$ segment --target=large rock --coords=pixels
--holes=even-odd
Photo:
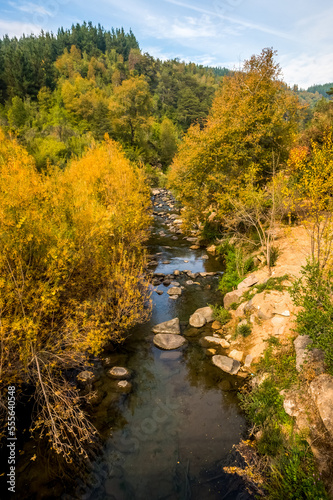
[[[173,287],[172,287],[167,291],[168,295],[172,296],[172,295],[176,296],[180,296],[182,293],[182,291],[180,287],[175,286]]]
[[[226,348],[230,347],[230,344],[224,339],[216,337],[210,336],[206,336],[199,340],[200,344],[204,347],[219,347]]]
[[[198,313],[205,317],[207,323],[212,322],[214,319],[214,313],[211,307],[209,306],[205,306],[207,307],[200,308],[195,311],[195,313]]]
[[[202,315],[199,313],[195,312],[194,314],[190,316],[189,321],[190,326],[197,328],[199,328],[203,327],[206,323],[206,318]]]
[[[311,338],[307,335],[300,335],[294,340],[294,344],[296,353],[296,368],[298,372],[300,372],[304,363],[308,361],[309,354],[309,350],[307,348],[312,342]]]
[[[321,418],[326,428],[330,435],[331,439],[333,438],[333,376],[326,374],[321,374],[312,381],[310,385],[310,392],[313,399],[318,409]]]
[[[237,374],[239,370],[241,365],[239,361],[234,360],[226,356],[218,355],[214,355],[212,359],[213,364],[225,372],[235,375]]]
[[[152,328],[152,331],[157,334],[180,334],[180,325],[179,318],[174,318],[174,319],[161,323],[157,325]]]
[[[176,349],[180,347],[186,343],[187,342],[185,338],[179,335],[171,334],[157,334],[156,336],[155,334],[153,341],[156,346],[161,349],[168,350]]]
[[[121,380],[125,379],[129,379],[131,375],[131,373],[127,368],[118,366],[114,366],[114,367],[110,369],[108,373],[111,378],[117,379],[121,379]]]
[[[251,275],[246,278],[240,283],[238,285],[238,290],[242,290],[246,288],[251,287],[257,283],[258,283],[259,280],[258,279],[255,275]]]
[[[225,294],[223,301],[224,305],[224,308],[227,309],[229,308],[231,304],[240,302],[242,296],[243,290],[235,290]]]
[[[213,311],[211,307],[207,306],[207,307],[197,309],[191,316],[189,320],[190,327],[191,326],[197,328],[199,328],[205,325],[206,323],[211,322],[214,320],[214,315]]]

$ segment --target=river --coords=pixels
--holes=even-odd
[[[238,478],[223,473],[222,466],[230,461],[232,448],[246,433],[246,423],[238,405],[237,390],[241,382],[212,365],[210,357],[197,341],[204,335],[213,334],[209,325],[197,331],[199,335],[187,336],[186,330],[189,317],[197,308],[222,302],[221,294],[217,290],[218,280],[222,270],[221,262],[201,249],[190,249],[193,244],[182,235],[175,233],[169,215],[180,216],[169,193],[163,192],[155,201],[154,223],[148,243],[148,251],[157,262],[150,267],[154,273],[168,275],[179,269],[180,275],[174,277],[183,288],[181,296],[173,301],[166,292],[173,285],[160,283],[152,292],[153,308],[150,321],[133,329],[124,345],[115,353],[105,352],[99,379],[94,386],[104,397],[91,411],[92,420],[102,436],[103,449],[93,464],[93,469],[86,482],[73,478],[73,490],[64,492],[62,485],[43,464],[36,466],[30,462],[22,471],[18,486],[23,492],[18,498],[36,499],[49,498],[92,500],[210,500],[221,499],[230,500],[250,498]],[[177,317],[180,319],[187,341],[186,345],[174,351],[163,351],[153,345],[152,326]],[[107,366],[124,366],[131,370],[132,393],[117,395],[109,389],[113,383],[107,375]],[[195,273],[217,273],[213,276],[198,276],[193,280],[181,271],[186,270]],[[26,453],[32,445],[31,441],[26,447]]]

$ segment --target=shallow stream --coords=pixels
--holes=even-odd
[[[212,333],[210,324],[199,331],[197,336],[186,336],[188,342],[181,349],[166,352],[154,346],[152,328],[156,324],[178,317],[184,330],[191,314],[198,308],[221,302],[222,296],[217,290],[218,280],[222,270],[221,262],[201,249],[189,249],[194,244],[175,232],[175,225],[169,226],[169,214],[178,213],[168,194],[164,193],[156,199],[154,222],[147,250],[158,263],[149,268],[156,273],[172,274],[176,270],[188,270],[194,273],[218,273],[213,276],[198,276],[188,285],[190,278],[184,274],[174,277],[183,287],[182,295],[174,301],[166,292],[172,285],[159,284],[153,288],[164,293],[160,295],[153,291],[153,309],[150,321],[133,329],[128,339],[117,353],[104,353],[107,359],[95,388],[105,397],[92,410],[92,421],[101,434],[104,445],[102,452],[93,465],[93,470],[86,484],[73,479],[73,491],[65,493],[57,481],[48,480],[47,474],[30,464],[22,473],[19,484],[25,493],[20,498],[54,498],[92,500],[182,500],[249,499],[240,481],[222,472],[222,465],[228,463],[232,447],[245,433],[245,420],[238,406],[237,393],[239,380],[222,372],[212,364],[210,357],[197,341],[203,336]],[[110,389],[111,384],[105,364],[127,367],[131,370],[133,390],[130,394],[116,396]]]

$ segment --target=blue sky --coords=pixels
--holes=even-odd
[[[100,23],[107,29],[123,26],[127,32],[131,27],[142,50],[162,59],[173,58],[214,66],[238,67],[253,54],[259,54],[264,47],[272,47],[278,51],[278,60],[281,66],[283,78],[290,85],[296,83],[305,88],[315,83],[333,82],[333,3],[329,0],[288,0],[272,1],[262,0],[175,0],[0,0],[0,35],[20,36],[23,32],[39,34],[40,30],[56,32],[57,28],[61,26],[68,28],[73,23],[91,21],[95,24]]]

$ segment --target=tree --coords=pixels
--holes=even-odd
[[[324,269],[327,264],[333,265],[330,261],[333,242],[333,202],[332,198],[333,186],[333,129],[328,129],[325,134],[323,144],[312,142],[311,149],[303,146],[297,146],[291,150],[288,162],[289,173],[291,177],[290,188],[285,194],[292,200],[291,207],[297,214],[310,235],[311,243],[311,260],[318,265],[320,270]]]
[[[171,167],[170,183],[192,216],[204,221],[211,211],[215,211],[220,221],[232,207],[229,202],[230,196],[236,197],[240,186],[245,185],[249,172],[255,184],[262,185],[271,177],[272,152],[279,156],[281,162],[285,161],[296,129],[300,105],[297,99],[283,82],[279,81],[279,66],[274,61],[274,51],[265,48],[259,56],[252,56],[250,60],[245,62],[242,70],[233,72],[231,76],[225,76],[222,84],[215,98],[206,124],[202,131],[198,126],[191,126]]]
[[[115,136],[122,142],[131,146],[140,145],[142,135],[147,132],[150,126],[150,118],[152,110],[152,101],[148,84],[143,76],[139,77],[132,77],[123,81],[121,85],[114,88],[114,95],[110,98],[109,108],[111,115],[112,123]]]

